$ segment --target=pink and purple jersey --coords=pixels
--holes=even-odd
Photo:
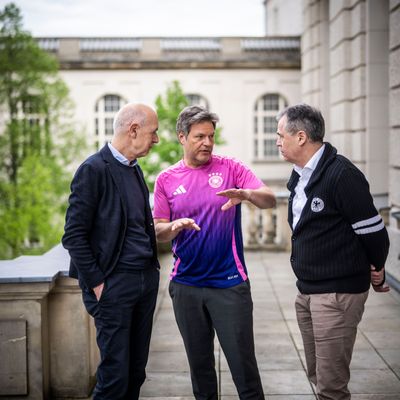
[[[235,159],[226,157],[213,155],[209,163],[197,168],[188,168],[182,160],[161,173],[156,180],[154,196],[154,218],[171,221],[181,218],[192,218],[200,226],[201,231],[183,229],[173,241],[174,266],[170,278],[176,282],[192,286],[224,288],[234,286],[247,279],[247,271],[244,260],[241,224],[241,209],[240,204],[225,211],[221,211],[221,206],[229,199],[215,194],[220,191],[233,188],[256,189],[264,184],[253,174],[251,170]]]

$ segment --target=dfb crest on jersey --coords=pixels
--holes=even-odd
[[[222,173],[210,173],[208,182],[210,186],[214,188],[219,188],[222,184],[223,182]]]

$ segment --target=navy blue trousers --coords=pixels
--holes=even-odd
[[[106,279],[103,292],[98,302],[93,291],[82,287],[83,300],[87,310],[94,318],[97,335],[97,342],[100,352],[101,360],[96,373],[97,382],[93,394],[93,400],[138,400],[140,388],[145,380],[145,368],[147,364],[154,311],[157,297],[159,281],[159,272],[155,267],[147,270],[127,273],[114,272]]]

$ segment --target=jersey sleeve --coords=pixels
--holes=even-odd
[[[167,197],[165,193],[164,184],[164,179],[163,175],[159,175],[156,180],[155,184],[154,193],[154,200],[153,219],[165,219],[170,220],[170,208],[169,203]]]
[[[236,184],[238,188],[247,189],[258,189],[265,184],[257,177],[255,175],[248,167],[238,160],[232,160],[233,167],[235,175],[236,180]]]
[[[369,185],[362,172],[355,168],[347,168],[341,175],[338,181],[336,191],[336,202],[339,209],[350,224],[354,232],[361,242],[370,263],[380,270],[385,264],[389,248],[389,241],[388,234],[382,219],[375,207],[369,189]]]

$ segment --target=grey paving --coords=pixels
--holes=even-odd
[[[257,358],[266,398],[270,400],[315,400],[314,390],[307,379],[304,367],[304,351],[295,316],[293,303],[296,295],[295,279],[290,267],[288,253],[247,252],[246,257],[252,289],[254,305],[254,327]],[[354,400],[400,400],[400,295],[393,291],[387,294],[378,294],[371,291],[367,304],[363,320],[360,324],[352,364],[352,374],[350,385]],[[175,323],[171,302],[168,292],[168,277],[171,266],[170,256],[162,258],[162,274],[159,297],[157,306],[146,381],[141,391],[141,400],[193,400],[189,369],[182,341]],[[215,351],[221,396],[220,400],[231,400],[238,399],[224,356],[216,340]]]

